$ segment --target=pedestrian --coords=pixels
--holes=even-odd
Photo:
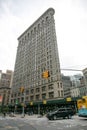
[[[3,113],[4,117],[6,117],[6,113],[5,112]]]

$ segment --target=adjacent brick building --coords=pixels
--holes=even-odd
[[[3,73],[1,69],[0,72],[0,96],[2,97],[2,101],[1,104],[3,101],[3,105],[5,105],[9,104],[10,97],[12,82],[13,72],[11,70],[7,70],[6,73]]]

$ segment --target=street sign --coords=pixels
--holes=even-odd
[[[65,101],[69,101],[67,102],[71,101],[71,98],[70,97],[65,99],[67,100]]]

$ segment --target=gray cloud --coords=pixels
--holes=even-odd
[[[87,1],[85,0],[38,0],[39,1],[33,0],[0,0],[0,69],[4,70],[9,68],[13,69],[15,60],[17,46],[18,44],[17,39],[20,35],[22,33],[42,14],[47,8],[52,7],[55,9],[55,21],[56,27],[57,37],[59,52],[61,67],[71,66],[73,65],[74,66],[78,64],[86,64],[86,53],[87,40],[86,36],[87,32]]]

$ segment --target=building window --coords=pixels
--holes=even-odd
[[[22,103],[24,100],[23,96],[21,99]]]
[[[49,98],[54,98],[54,92],[49,92]]]
[[[38,24],[38,29],[40,29],[40,24]]]
[[[61,90],[61,97],[63,97],[63,90]]]
[[[30,94],[29,93],[29,90],[26,90],[26,95]]]
[[[40,89],[38,88],[36,88],[36,92],[40,92]]]
[[[30,93],[31,92],[32,95],[34,93],[34,89],[31,89]]]
[[[58,91],[58,97],[60,97],[60,91]]]
[[[30,96],[30,100],[34,100],[34,96]]]
[[[25,35],[25,39],[26,41],[26,37]]]
[[[18,96],[20,96],[20,93],[18,93]]]
[[[28,97],[26,97],[26,101],[28,101]]]
[[[46,18],[46,21],[48,21],[48,15]]]
[[[42,20],[42,27],[44,24],[44,20]]]
[[[15,93],[14,96],[15,97],[18,95]]]
[[[46,93],[45,93],[43,94],[42,95],[42,99],[46,99]]]
[[[28,34],[28,39],[29,37],[29,32]]]
[[[36,27],[34,27],[34,33],[36,33]]]
[[[14,97],[12,93],[11,95],[12,99]]]
[[[39,97],[41,96],[37,95],[36,96],[36,100],[39,100]]]
[[[42,88],[42,92],[45,91],[46,91],[46,86],[43,86]]]
[[[51,85],[48,85],[48,89],[51,90],[53,89],[53,84],[49,84]]]
[[[33,35],[33,30],[31,30],[31,38]]]
[[[60,87],[62,88],[62,83],[60,83]]]

